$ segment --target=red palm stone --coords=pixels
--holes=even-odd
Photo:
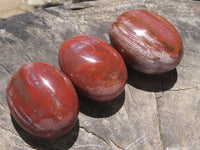
[[[174,69],[179,63],[183,55],[183,46],[181,38],[179,34],[173,25],[165,19],[157,14],[143,10],[133,10],[126,12],[119,16],[113,24],[110,30],[110,37],[112,45],[118,50],[128,65],[133,68],[141,72],[146,73],[154,74],[166,72]]]
[[[13,116],[20,125],[27,131],[36,136],[48,138],[54,138],[63,135],[69,131],[73,126],[77,118],[78,112],[78,98],[75,90],[70,80],[66,76],[66,75],[56,68],[48,64],[40,62],[36,62],[27,64],[18,70],[12,77],[8,85],[7,90],[7,101],[10,109]]]
[[[110,100],[116,97],[123,91],[127,78],[127,70],[124,62],[122,58],[118,52],[111,46],[105,42],[95,37],[89,36],[79,36],[71,38],[65,41],[61,47],[59,53],[59,64],[62,69],[68,76],[80,92],[87,97],[91,99],[99,101],[103,101]]]

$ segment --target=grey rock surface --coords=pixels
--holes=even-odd
[[[196,1],[150,0],[102,0],[79,3],[77,3],[76,9],[72,11],[72,6],[67,4],[53,8],[41,10],[20,15],[5,19],[0,19],[0,134],[0,146],[2,150],[29,150],[36,149],[49,150],[53,149],[64,150],[68,149],[87,150],[192,150],[199,150],[200,146],[200,69],[199,61],[200,55],[200,2]],[[66,135],[57,139],[42,139],[31,135],[22,129],[11,116],[6,101],[6,91],[7,84],[13,73],[19,68],[26,63],[34,61],[41,61],[49,63],[59,68],[57,57],[60,46],[68,38],[79,35],[90,35],[95,36],[109,43],[109,38],[108,34],[110,26],[117,16],[126,11],[133,9],[145,9],[159,14],[169,20],[177,29],[181,35],[183,40],[185,53],[181,63],[174,71],[159,75],[145,75],[129,69],[129,78],[124,91],[121,95],[112,101],[100,103],[88,100],[84,97],[80,97],[80,112],[74,128]],[[82,7],[87,5],[91,7]]]
[[[47,5],[59,5],[64,3],[64,0],[27,0],[27,3],[32,6],[37,7],[43,7]]]

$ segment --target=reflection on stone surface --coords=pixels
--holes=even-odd
[[[59,62],[60,66],[64,73],[66,73],[73,83],[81,93],[87,97],[95,100],[102,101],[110,100],[116,97],[123,91],[127,78],[127,70],[124,61],[120,55],[115,49],[105,42],[95,37],[89,36],[79,36],[68,39],[64,42],[61,47],[59,53]]]
[[[35,62],[27,64],[19,69],[12,77],[7,89],[7,99],[9,107],[13,116],[24,129],[32,134],[36,136],[49,138],[53,138],[58,137],[68,132],[73,126],[78,114],[78,98],[75,90],[71,82],[61,71],[54,67],[48,64],[40,62]]]
[[[112,25],[110,32],[110,37],[112,45],[118,50],[124,59],[127,64],[134,69],[141,72],[149,74],[157,74],[167,72],[173,70],[179,63],[182,58],[183,54],[183,47],[182,40],[179,34],[173,25],[168,21],[166,19],[155,13],[144,10],[132,10],[126,12],[119,16],[116,20]]]

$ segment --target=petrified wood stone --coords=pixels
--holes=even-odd
[[[28,150],[35,149],[82,149],[80,150],[123,149],[129,150],[136,149],[140,150],[185,149],[198,150],[200,146],[200,128],[199,124],[200,120],[200,67],[199,63],[200,51],[199,41],[200,37],[200,2],[196,1],[187,1],[181,0],[177,1],[169,0],[162,1],[158,0],[114,0],[112,1],[103,0],[97,1],[83,2],[90,7],[86,8],[77,6],[75,10],[70,10],[70,5],[59,6],[54,8],[37,11],[0,20],[0,107],[0,146],[2,150],[12,149],[19,150],[24,149]],[[110,27],[115,18],[124,12],[133,9],[144,9],[155,12],[169,20],[177,29],[181,35],[183,40],[185,53],[181,63],[175,70],[164,74],[151,76],[142,74],[128,68],[129,76],[128,82],[123,93],[113,101],[105,102],[101,103],[88,100],[80,96],[80,112],[75,127],[66,135],[60,138],[52,140],[41,139],[33,136],[22,130],[16,122],[11,117],[6,101],[6,91],[7,84],[12,74],[19,68],[26,63],[33,61],[43,61],[59,67],[57,57],[60,46],[67,39],[79,35],[88,35],[95,36],[109,43],[109,37],[108,35]]]

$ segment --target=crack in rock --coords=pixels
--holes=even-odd
[[[180,89],[182,88],[178,89],[174,89],[168,91],[185,91],[189,90],[200,89],[197,87],[191,87],[187,88],[184,88]]]
[[[122,150],[126,150],[124,148],[119,145],[119,144],[112,140],[110,141],[118,148]]]
[[[138,147],[137,146],[145,142],[149,137],[150,136],[143,135],[128,145],[125,149],[126,150],[130,150],[134,148],[134,149]]]
[[[7,67],[2,64],[0,64],[0,66],[2,66],[6,72],[7,72],[11,75],[13,74],[6,68]]]
[[[33,60],[26,52],[25,55],[29,58],[32,63],[33,61]]]
[[[195,65],[191,64],[189,65],[178,65],[181,67],[187,67],[185,68],[190,67],[200,68],[200,66]]]
[[[0,103],[0,106],[5,110],[6,110],[6,106],[5,108],[4,104]]]
[[[112,146],[102,137],[101,137],[95,133],[91,131],[89,131],[84,127],[80,126],[80,128],[84,130],[86,132],[93,135],[94,136],[98,137],[100,139],[104,141],[102,142],[104,142],[108,145],[109,145],[110,148]],[[126,150],[124,148],[119,145],[119,144],[112,140],[111,141],[117,148],[121,150]]]
[[[110,146],[110,144],[102,137],[101,137],[95,133],[91,131],[89,131],[84,127],[80,126],[81,129],[88,133],[93,135],[94,136],[95,136],[102,140],[108,145]]]
[[[70,4],[69,8],[71,9],[69,10],[79,10],[89,8],[90,7],[94,7],[88,3],[83,2],[81,3],[74,3]]]
[[[158,101],[162,96],[161,94],[161,96],[157,96],[155,92],[154,94],[155,94],[156,105],[157,117],[157,122],[159,135],[160,143],[162,147],[163,150],[164,148],[164,146],[161,133],[162,131],[161,127],[160,123],[161,125],[160,120],[160,116],[159,112]]]
[[[17,137],[21,139],[21,137],[16,133],[12,131],[1,126],[0,127],[1,129],[8,132]],[[17,146],[23,149],[25,149],[24,146],[28,148],[28,149],[32,149],[29,147],[25,144],[22,146],[16,143],[15,141],[11,140],[9,141],[11,141]]]
[[[14,135],[19,137],[19,135],[12,131],[1,126],[0,127],[0,128],[12,134],[14,134]]]

